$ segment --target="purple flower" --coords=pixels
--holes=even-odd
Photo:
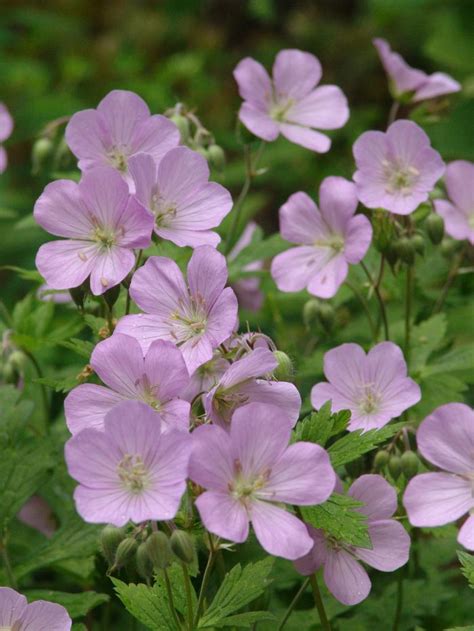
[[[228,429],[236,409],[249,403],[258,403],[276,405],[285,415],[292,427],[298,420],[301,404],[301,398],[297,389],[293,384],[286,382],[272,381],[269,375],[277,367],[277,361],[272,352],[264,348],[257,348],[239,359],[229,366],[218,382],[208,393],[204,399],[204,406],[206,413],[213,422]]]
[[[0,629],[15,631],[70,631],[72,623],[71,619],[66,609],[61,605],[51,602],[40,600],[28,604],[26,597],[12,589],[7,587],[0,587]]]
[[[372,236],[372,229],[369,220],[363,215],[354,216],[358,203],[355,185],[341,177],[328,177],[322,182],[319,193],[320,210],[310,197],[302,192],[294,193],[280,209],[280,231],[283,238],[299,245],[276,256],[272,262],[271,274],[280,290],[290,292],[300,291],[306,287],[311,294],[324,298],[333,297],[348,274],[348,265],[360,262],[368,250]]]
[[[247,309],[253,311],[258,311],[263,304],[264,296],[260,288],[260,279],[256,277],[243,278],[231,284],[236,294],[240,308]],[[246,226],[242,234],[228,256],[229,262],[235,260],[240,253],[251,243],[254,234],[258,227],[256,223],[251,220]],[[263,261],[259,260],[251,263],[243,267],[242,271],[247,272],[263,270]]]
[[[386,572],[394,571],[405,564],[409,559],[410,538],[402,525],[391,518],[397,509],[397,495],[393,487],[379,475],[363,475],[354,482],[348,491],[348,495],[365,504],[357,510],[368,516],[368,532],[372,545],[371,549],[357,547],[325,536],[322,530],[307,526],[314,543],[313,549],[304,557],[297,560],[294,564],[297,571],[304,575],[310,575],[323,566],[324,580],[329,590],[337,600],[346,605],[354,605],[362,601],[369,595],[371,588],[371,580],[359,560],[378,570]]]
[[[350,117],[346,98],[338,86],[328,85],[315,88],[322,76],[321,64],[314,55],[298,50],[282,50],[277,54],[273,68],[272,80],[263,66],[252,58],[246,58],[239,62],[234,71],[234,77],[238,85],[240,95],[244,100],[239,112],[240,121],[255,135],[267,141],[274,141],[280,133],[290,141],[317,152],[323,153],[329,150],[331,141],[327,136],[312,128],[327,130],[342,128]]]
[[[56,529],[55,519],[50,505],[39,495],[32,495],[27,501],[20,510],[17,515],[17,519],[23,523],[37,530],[49,539],[53,535]]]
[[[418,527],[429,527],[440,526],[457,520],[467,513],[469,516],[459,531],[458,538],[459,543],[469,550],[474,550],[474,411],[469,406],[459,403],[449,403],[438,408],[422,422],[417,431],[417,443],[420,454],[429,462],[443,470],[442,472],[424,473],[416,476],[409,482],[403,500],[410,523]]]
[[[193,448],[190,463],[190,478],[207,490],[195,500],[204,526],[211,532],[239,544],[248,538],[250,521],[260,544],[270,554],[290,559],[299,558],[310,550],[312,543],[303,523],[293,515],[281,508],[278,504],[312,505],[321,503],[328,499],[335,486],[335,476],[327,452],[318,445],[302,442],[288,446],[291,432],[289,417],[277,406],[253,403],[236,410],[229,434],[218,426],[208,425],[199,426],[192,434]]]
[[[8,110],[4,104],[0,102],[0,143],[3,143],[12,133],[14,124],[13,119],[10,114]],[[0,174],[4,172],[7,166],[7,154],[3,146],[0,145]]]
[[[410,101],[414,103],[451,93],[460,91],[461,87],[460,84],[447,74],[439,72],[428,75],[424,72],[410,67],[398,53],[392,51],[387,41],[377,38],[372,41],[376,48],[383,66],[390,80],[395,99],[403,98],[406,94],[410,96]]]
[[[158,115],[151,116],[148,106],[139,96],[132,92],[121,90],[114,90],[101,100],[96,110],[88,109],[75,113],[67,125],[65,135],[67,143],[73,153],[79,160],[79,168],[83,171],[102,166],[110,166],[119,171],[131,184],[131,179],[128,172],[128,162],[131,157],[139,153],[151,154],[157,162],[171,149],[179,144],[179,132],[174,124],[164,116]]]
[[[43,283],[37,290],[36,295],[38,299],[44,302],[53,302],[59,304],[65,304],[72,303],[72,298],[70,292],[67,290],[55,290],[50,287],[47,283]]]
[[[182,394],[182,398],[191,402],[200,394],[206,394],[217,384],[220,378],[225,372],[230,365],[229,361],[223,358],[217,351],[211,360],[198,367],[190,379],[189,385]]]
[[[179,246],[195,247],[207,244],[216,247],[220,241],[219,235],[210,229],[217,227],[232,208],[233,203],[230,193],[220,184],[209,182],[209,169],[207,161],[202,155],[185,147],[178,147],[169,151],[163,158],[158,165],[150,154],[140,154],[132,157],[129,162],[130,172],[134,181],[137,199],[155,216],[155,231],[157,235],[174,243]]]
[[[330,399],[333,412],[347,409],[351,411],[349,431],[379,429],[406,410],[420,401],[421,395],[419,386],[407,376],[407,367],[401,349],[391,342],[382,342],[373,347],[367,355],[359,345],[351,343],[341,345],[327,352],[324,357],[324,373],[329,382],[318,383],[312,388],[311,397],[312,404],[317,410]]]
[[[119,334],[115,334],[97,345],[92,354],[90,363],[95,372],[108,387],[92,384],[82,384],[72,390],[64,402],[67,425],[73,435],[87,427],[102,430],[104,426],[104,417],[116,404],[126,400],[136,400],[144,402],[159,414],[165,430],[174,429],[188,430],[189,426],[190,404],[180,398],[189,383],[189,376],[180,350],[170,342],[159,340],[152,342],[144,358],[139,342],[130,336]]]
[[[77,511],[87,523],[108,523],[122,527],[129,521],[139,523],[148,520],[170,520],[176,515],[185,488],[191,445],[190,435],[176,429],[162,434],[159,416],[144,403],[136,401],[125,401],[117,405],[105,415],[103,431],[92,428],[85,428],[66,442],[65,456],[69,474],[80,483],[73,494]]]
[[[212,358],[214,349],[230,336],[237,324],[237,300],[232,288],[225,288],[227,277],[227,269],[224,256],[211,247],[206,245],[195,249],[187,267],[187,284],[180,269],[174,261],[164,257],[151,257],[133,276],[130,288],[131,297],[146,314],[124,316],[118,323],[116,331],[133,336],[139,341],[145,353],[153,340],[160,339],[171,341],[179,346],[190,374]]]
[[[67,238],[67,240],[52,241],[41,246],[36,257],[36,265],[50,288],[61,290],[80,286],[90,275],[90,285],[93,295],[99,295],[121,282],[136,263],[133,248],[146,248],[150,243],[154,219],[143,206],[129,194],[127,186],[118,173],[109,168],[98,168],[84,174],[79,184],[69,180],[59,180],[49,184],[35,204],[34,217],[44,229],[54,235]]]
[[[405,215],[410,214],[423,202],[427,200],[436,183],[443,175],[445,166],[438,152],[431,147],[429,138],[421,128],[412,121],[398,120],[391,124],[386,133],[379,131],[369,131],[362,134],[354,143],[353,152],[357,168],[354,176],[360,201],[368,208],[383,208],[396,214]]]
[[[462,240],[467,239],[474,245],[474,163],[466,161],[460,160],[451,163],[447,166],[445,176],[445,183],[448,195],[450,201],[446,200],[434,200],[435,211],[444,218],[446,232],[455,239]]]

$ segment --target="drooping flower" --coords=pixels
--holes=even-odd
[[[437,472],[423,473],[416,476],[409,482],[403,500],[410,523],[418,527],[431,527],[440,526],[457,520],[467,513],[468,517],[459,531],[458,538],[459,543],[469,550],[474,550],[474,410],[465,404],[457,403],[449,403],[439,407],[420,424],[417,433],[417,443],[419,452],[426,460],[443,471]]]
[[[38,495],[34,495],[27,500],[20,510],[17,515],[17,519],[23,523],[39,531],[46,537],[50,538],[54,533],[56,529],[56,522],[51,508],[44,498]]]
[[[321,64],[314,55],[298,50],[281,50],[277,55],[273,67],[273,75],[271,79],[264,67],[258,62],[248,57],[240,61],[234,71],[234,77],[238,85],[240,95],[244,100],[239,112],[240,121],[255,135],[267,141],[273,141],[281,134],[290,141],[317,152],[328,152],[332,142],[327,136],[315,129],[329,130],[343,127],[348,120],[349,112],[346,97],[338,87],[331,85],[316,87],[322,76]]]
[[[189,430],[190,403],[180,398],[189,384],[189,376],[180,350],[170,342],[159,340],[152,342],[144,358],[140,344],[135,338],[121,334],[115,334],[96,345],[92,354],[90,364],[99,377],[107,387],[93,384],[82,384],[73,389],[67,396],[64,404],[66,420],[72,435],[87,427],[103,430],[104,416],[118,403],[127,400],[136,400],[144,402],[159,414],[164,430],[174,429]]]
[[[212,359],[197,368],[190,379],[189,385],[182,394],[182,398],[191,402],[200,394],[206,394],[214,387],[230,365],[229,361],[223,357],[220,353],[216,352]]]
[[[212,358],[214,349],[231,335],[237,323],[237,300],[232,289],[225,286],[227,279],[227,270],[225,257],[210,246],[201,246],[194,251],[187,268],[187,284],[177,264],[170,259],[163,257],[151,257],[133,276],[130,288],[130,293],[134,301],[146,313],[126,316],[119,321],[115,331],[136,337],[146,352],[153,340],[160,339],[171,341],[179,346],[190,374]]]
[[[135,184],[136,197],[155,217],[155,233],[163,238],[171,241],[177,245],[195,247],[206,244],[216,247],[220,241],[219,235],[213,230],[231,210],[233,203],[230,193],[220,184],[209,181],[209,169],[207,161],[202,155],[186,147],[178,147],[169,151],[158,165],[150,154],[138,154],[129,160],[130,172]]]
[[[435,210],[444,220],[446,232],[455,239],[462,240],[467,239],[474,245],[474,163],[462,160],[451,162],[447,167],[445,175],[445,183],[449,200],[444,200],[438,199],[434,201]]]
[[[353,483],[347,494],[365,505],[356,509],[368,517],[368,532],[372,545],[371,549],[356,547],[326,536],[323,530],[307,526],[314,543],[312,550],[305,556],[295,561],[294,565],[297,571],[304,575],[310,575],[323,566],[324,580],[329,590],[337,600],[346,605],[354,605],[362,601],[369,595],[371,588],[371,581],[360,561],[380,571],[389,572],[396,570],[407,562],[409,557],[410,539],[402,524],[391,518],[397,509],[397,498],[396,491],[382,476],[368,474],[360,477]]]
[[[171,149],[178,145],[180,137],[178,129],[169,119],[161,115],[151,115],[148,106],[139,96],[132,92],[123,90],[113,90],[103,98],[96,109],[88,109],[75,113],[67,125],[65,135],[67,143],[73,153],[79,160],[79,168],[84,171],[97,167],[110,166],[117,170],[128,182],[132,183],[128,170],[128,162],[131,157],[139,153],[149,153],[157,162]]]
[[[9,631],[70,631],[72,625],[72,621],[66,609],[62,606],[56,603],[42,600],[38,600],[28,604],[27,600],[25,596],[8,587],[0,587],[0,628]]]
[[[359,345],[351,343],[341,345],[327,352],[324,357],[324,373],[329,382],[318,383],[311,390],[311,403],[317,410],[330,399],[333,412],[347,409],[352,412],[348,430],[362,430],[379,429],[421,400],[421,394],[419,386],[407,376],[407,367],[401,349],[392,342],[382,342],[373,347],[367,355]]]
[[[413,103],[460,91],[461,87],[460,84],[447,74],[440,72],[436,72],[430,75],[427,74],[423,71],[410,67],[401,56],[401,55],[391,50],[390,45],[384,39],[377,38],[372,41],[376,48],[383,66],[390,80],[395,99],[407,98]]]
[[[280,290],[290,292],[300,291],[306,287],[309,293],[326,299],[334,296],[348,274],[349,265],[360,262],[368,250],[372,236],[372,229],[369,220],[363,215],[354,215],[358,203],[355,185],[341,177],[328,177],[321,184],[319,195],[320,209],[309,196],[302,192],[294,193],[280,209],[280,231],[283,239],[299,245],[276,256],[272,261],[271,274]]]
[[[369,208],[383,208],[396,214],[407,215],[413,212],[419,205],[427,200],[436,183],[443,175],[445,166],[438,152],[431,147],[429,137],[416,123],[406,120],[398,120],[391,124],[386,133],[379,131],[366,131],[354,143],[353,152],[357,168],[354,177],[360,202]]]
[[[109,523],[120,527],[131,521],[137,524],[147,520],[169,520],[175,516],[185,489],[191,445],[189,434],[178,430],[171,430],[165,433],[161,433],[161,422],[157,414],[147,405],[138,401],[124,401],[113,408],[105,415],[103,431],[92,428],[85,428],[66,442],[65,455],[69,473],[79,484],[73,493],[77,511],[87,523]]]
[[[209,531],[228,540],[240,543],[248,538],[250,521],[261,545],[268,553],[290,559],[299,558],[310,550],[312,543],[303,523],[293,515],[281,508],[278,504],[312,505],[324,502],[334,489],[336,479],[326,451],[318,445],[302,442],[288,446],[291,432],[289,417],[279,406],[252,403],[236,410],[229,433],[214,425],[202,425],[192,433],[193,448],[190,463],[190,478],[207,490],[196,499],[196,505],[204,525]]]
[[[10,114],[8,110],[4,104],[0,102],[0,143],[2,143],[11,135],[14,126],[13,119]],[[8,161],[6,152],[3,146],[0,145],[0,174],[4,172],[7,166]]]
[[[204,406],[206,413],[213,422],[229,430],[235,410],[249,403],[257,403],[277,405],[284,414],[292,426],[297,422],[301,405],[301,398],[298,391],[292,383],[271,380],[269,375],[277,366],[277,361],[272,352],[264,348],[256,348],[231,364],[216,384],[204,398]]]
[[[34,207],[34,218],[47,232],[68,239],[52,241],[41,246],[36,257],[36,265],[50,288],[59,290],[79,287],[90,275],[90,285],[93,295],[100,295],[112,287],[120,283],[131,270],[135,262],[134,248],[146,248],[150,243],[153,224],[153,217],[137,200],[130,195],[127,186],[120,176],[111,168],[99,168],[85,173],[78,184],[69,180],[59,180],[48,184]]]
[[[231,285],[235,292],[238,300],[239,307],[253,311],[258,311],[263,304],[264,296],[260,288],[260,279],[256,277],[249,277],[238,280]],[[234,261],[241,252],[251,243],[253,235],[258,228],[257,224],[251,220],[246,226],[240,237],[228,256],[228,261]],[[246,272],[258,271],[263,268],[263,261],[258,260],[248,264],[241,269]]]

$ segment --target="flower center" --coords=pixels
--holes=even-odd
[[[102,227],[98,227],[94,229],[92,236],[92,240],[96,241],[103,249],[109,249],[116,244],[117,238],[115,232],[109,229]]]
[[[176,216],[177,210],[177,204],[166,201],[158,192],[152,195],[150,207],[155,216],[155,222],[158,227],[162,226],[163,227],[170,224],[170,220]]]
[[[222,390],[217,389],[214,396],[213,405],[215,410],[226,422],[230,423],[233,411],[238,407],[243,405],[248,401],[248,396],[237,390],[243,384],[239,384],[226,390],[222,389]]]
[[[294,105],[294,101],[291,99],[285,99],[287,100],[274,101],[270,108],[270,117],[274,120],[278,122],[284,122],[287,114],[290,108]]]
[[[258,473],[245,477],[242,473],[242,466],[239,460],[237,458],[234,462],[234,478],[228,485],[228,489],[232,497],[248,507],[249,502],[255,497],[255,493],[264,488],[267,483],[271,473],[271,469],[268,468]]]
[[[403,195],[410,195],[417,180],[420,174],[419,170],[413,166],[404,166],[387,160],[383,160],[382,163],[386,180],[386,185],[385,189],[387,193],[391,194],[400,192]]]
[[[133,494],[139,494],[147,487],[149,480],[148,471],[141,457],[135,454],[125,454],[121,461],[118,463],[117,472],[119,477],[124,487]]]
[[[127,157],[125,151],[122,149],[117,147],[113,147],[107,154],[110,164],[121,172],[126,172],[128,167],[127,162]]]
[[[205,300],[201,295],[190,296],[190,302],[180,305],[181,309],[177,310],[170,315],[172,322],[172,328],[170,333],[178,345],[183,343],[191,339],[196,338],[196,343],[200,336],[206,332],[207,326],[207,310]]]
[[[468,216],[468,224],[470,228],[474,230],[474,211],[472,211]]]
[[[317,247],[325,247],[330,249],[336,254],[344,250],[345,243],[344,239],[342,235],[335,234],[331,234],[328,238],[314,241],[314,245]]]
[[[136,384],[137,386],[141,386],[141,399],[148,405],[158,412],[162,411],[163,407],[158,395],[158,391],[159,387],[158,384],[152,385],[149,380],[145,373],[140,380]]]
[[[359,410],[365,414],[370,414],[375,413],[379,410],[381,402],[381,398],[380,394],[375,391],[372,385],[367,384],[362,387],[362,394],[361,398],[359,402]]]

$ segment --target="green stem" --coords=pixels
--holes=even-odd
[[[284,627],[292,612],[299,599],[306,589],[310,582],[310,577],[307,577],[305,581],[302,584],[294,597],[285,613],[285,614],[278,627],[277,631],[281,631]]]
[[[405,332],[404,347],[405,359],[408,366],[410,361],[411,343],[411,331],[412,309],[413,282],[414,278],[414,269],[412,265],[407,266],[406,275],[405,304]]]
[[[193,631],[193,624],[194,616],[192,599],[191,584],[189,573],[187,569],[186,564],[182,563],[181,565],[183,574],[185,590],[187,602],[187,611],[188,623],[189,631]]]
[[[165,583],[166,590],[168,598],[169,606],[172,616],[176,625],[178,629],[181,629],[182,627],[181,623],[177,615],[176,608],[175,608],[171,585],[167,569],[163,568],[163,572]]]
[[[377,341],[377,337],[376,328],[371,314],[369,305],[367,301],[363,295],[355,285],[346,280],[345,283],[353,292],[359,301],[364,310],[367,317],[373,340],[375,342]]]
[[[202,610],[204,603],[205,592],[206,592],[210,577],[215,558],[215,552],[212,540],[209,534],[209,538],[210,550],[209,555],[205,569],[201,586],[199,594],[195,618],[194,619],[194,626],[196,627],[199,620],[201,616]]]
[[[9,557],[8,551],[6,546],[6,542],[4,539],[0,544],[1,555],[8,583],[12,588],[16,589],[17,587],[16,581],[13,572]]]
[[[49,417],[49,405],[48,394],[46,388],[44,384],[38,384],[40,385],[45,421],[45,431],[48,425]],[[44,377],[42,370],[38,362],[34,356],[31,352],[23,348],[22,350],[31,362],[34,367],[38,377],[41,379]]]
[[[397,598],[395,611],[394,620],[392,628],[392,631],[398,631],[403,607],[403,569],[399,573],[397,581]]]
[[[314,574],[310,576],[310,582],[312,589],[315,604],[320,618],[321,626],[324,631],[331,631],[331,626],[328,620],[321,594],[319,588],[316,575]]]
[[[128,287],[127,291],[126,304],[125,311],[125,315],[128,315],[130,311],[131,303],[130,288]],[[133,267],[132,275],[138,268],[140,264],[142,258],[143,252],[143,250],[139,250],[134,268]]]
[[[382,257],[381,265],[381,269],[376,283],[374,281],[370,272],[362,260],[360,264],[366,275],[372,288],[373,288],[375,294],[379,305],[380,313],[382,319],[384,330],[384,336],[387,341],[390,339],[389,332],[389,328],[387,315],[384,301],[380,292],[380,285],[383,274],[383,263],[384,259]]]
[[[394,101],[391,106],[389,113],[387,124],[388,128],[396,119],[399,109],[400,105],[398,101]]]
[[[467,248],[467,244],[454,258],[452,267],[450,268],[446,282],[436,302],[432,313],[435,314],[440,312],[442,308],[447,297],[449,291],[457,275],[465,254]]]

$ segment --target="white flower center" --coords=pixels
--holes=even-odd
[[[359,409],[362,413],[366,414],[370,414],[377,413],[379,410],[382,402],[382,398],[380,394],[374,389],[373,385],[369,384],[365,384],[362,388],[362,392],[358,404]]]
[[[388,194],[400,193],[403,195],[409,195],[413,192],[413,187],[420,175],[420,171],[416,167],[409,165],[402,165],[395,162],[391,162],[387,160],[383,160],[382,163],[386,180],[386,184],[385,189]]]
[[[108,159],[110,164],[121,172],[123,173],[127,171],[128,166],[127,161],[127,155],[124,149],[119,147],[114,146],[107,154]]]
[[[239,460],[237,458],[234,462],[234,478],[228,485],[229,492],[233,498],[241,502],[244,506],[248,507],[250,502],[255,498],[255,494],[266,486],[271,473],[271,469],[267,468],[258,473],[245,477],[242,475],[242,466]]]
[[[191,339],[196,338],[196,343],[201,335],[205,333],[207,328],[207,309],[205,301],[203,297],[199,295],[197,296],[191,296],[188,304],[181,304],[181,309],[177,310],[170,315],[172,324],[172,328],[170,332],[175,341],[179,345]]]
[[[474,230],[474,211],[472,211],[472,212],[468,214],[468,224],[470,228]]]
[[[284,122],[286,118],[286,115],[290,109],[294,104],[294,99],[280,99],[282,98],[273,100],[272,105],[271,103],[269,114],[272,119],[278,122]]]
[[[144,402],[155,410],[155,411],[160,412],[163,407],[158,395],[159,384],[152,385],[149,380],[147,375],[144,374],[140,380],[135,384],[140,387],[141,393],[141,398]]]
[[[124,456],[117,466],[117,473],[124,487],[133,494],[139,494],[146,489],[149,483],[149,473],[141,457],[136,454],[125,454]]]
[[[166,200],[157,192],[152,195],[150,203],[150,208],[155,216],[155,222],[158,227],[164,227],[170,224],[170,220],[176,216],[177,210],[177,204]]]
[[[345,242],[343,236],[338,234],[332,233],[325,239],[316,240],[313,244],[317,247],[325,247],[331,249],[334,255],[339,253],[344,250]]]
[[[214,396],[213,402],[213,406],[215,410],[226,422],[230,422],[233,413],[236,408],[245,404],[248,400],[248,396],[238,390],[242,384],[239,384],[226,390],[222,389],[222,390],[217,389]]]

